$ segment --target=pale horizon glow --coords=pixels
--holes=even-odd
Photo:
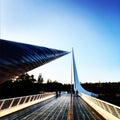
[[[0,37],[3,39],[36,45],[68,51],[71,51],[73,46],[75,57],[76,65],[80,82],[84,83],[87,82],[120,82],[120,22],[119,24],[120,18],[120,13],[119,15],[120,7],[120,0],[90,0],[92,1],[86,0],[59,0],[61,1],[51,0],[0,0]],[[57,80],[58,82],[65,83],[70,83],[71,79],[71,53],[64,56],[54,61],[28,72],[29,74],[33,74],[36,79],[41,72],[46,83],[48,78],[53,81]]]

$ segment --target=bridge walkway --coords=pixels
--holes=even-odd
[[[103,117],[102,117],[95,112],[95,110],[94,110],[79,97],[73,97],[73,120],[101,120],[102,119],[103,120]]]
[[[64,94],[59,97],[55,99],[49,100],[48,101],[48,102],[36,104],[40,107],[38,107],[32,110],[27,113],[24,114],[23,110],[20,114],[20,112],[19,110],[17,114],[17,112],[0,119],[1,120],[68,120],[68,116],[70,104],[70,94]],[[72,102],[73,104],[72,108],[72,112],[73,116],[72,116],[71,120],[101,120],[101,117],[92,109],[79,97],[73,97]],[[28,107],[27,109],[29,109]]]

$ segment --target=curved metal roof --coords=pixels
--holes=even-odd
[[[22,43],[14,42],[1,39],[0,40],[0,83],[1,83],[8,80],[13,77],[17,76],[22,73],[24,73],[42,65],[47,63],[60,57],[69,53],[69,52],[49,48],[38,46]]]

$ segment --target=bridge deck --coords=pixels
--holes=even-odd
[[[70,94],[63,94],[62,96],[44,103],[43,105],[43,103],[39,103],[38,107],[37,108],[37,109],[32,110],[25,115],[24,116],[24,112],[20,113],[14,113],[12,116],[12,114],[5,117],[0,120],[17,120],[15,119],[20,120],[68,120],[68,113],[70,105]],[[73,111],[72,109],[73,114],[72,119],[75,120],[101,120],[101,119],[85,102],[80,99],[80,97],[73,97],[73,107],[72,105]],[[28,107],[27,109],[29,109]],[[18,118],[15,118],[16,117]]]
[[[73,97],[73,120],[101,120],[101,116],[100,116],[89,106],[79,97]]]
[[[67,120],[67,116],[69,107],[69,95],[64,95],[56,99],[41,107],[32,113],[22,119],[27,120]]]

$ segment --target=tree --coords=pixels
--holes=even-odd
[[[30,81],[34,83],[36,80],[34,77],[34,75],[31,75],[30,77]]]
[[[19,82],[20,81],[25,81],[30,79],[30,77],[28,73],[24,73],[20,75],[15,79]]]
[[[52,83],[52,80],[48,79],[47,82],[48,83]]]
[[[38,77],[38,83],[41,84],[42,84],[44,80],[43,79],[41,72]]]

